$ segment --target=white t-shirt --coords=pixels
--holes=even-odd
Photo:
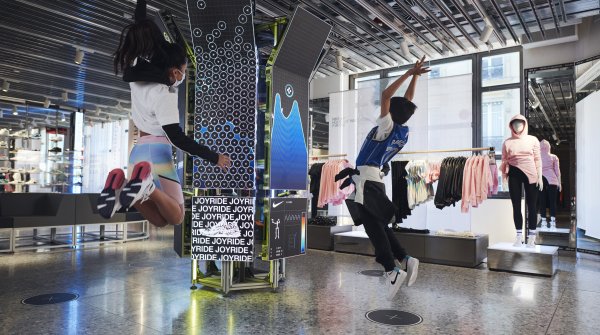
[[[163,84],[144,82],[130,82],[132,107],[131,110],[131,116],[135,125],[139,130],[152,135],[161,136],[165,135],[162,126],[175,123],[179,124],[178,96],[177,89],[170,88]]]
[[[383,117],[379,117],[376,122],[378,127],[374,140],[381,141],[386,139],[392,131],[394,127],[394,123],[390,113]]]

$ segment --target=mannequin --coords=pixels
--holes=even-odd
[[[528,134],[528,126],[526,118],[520,114],[513,117],[509,123],[512,136],[504,141],[502,152],[502,163],[501,168],[504,180],[508,179],[509,191],[513,208],[513,217],[517,234],[514,247],[522,247],[522,236],[523,218],[521,212],[521,205],[522,189],[525,188],[525,195],[528,211],[528,215],[527,222],[529,231],[528,242],[528,246],[532,247],[535,246],[537,219],[537,203],[538,189],[543,190],[542,168],[540,152],[540,144],[537,138]]]
[[[541,228],[547,228],[547,214],[546,209],[550,207],[550,225],[552,230],[556,230],[556,216],[557,194],[562,188],[561,185],[561,180],[560,165],[558,157],[550,153],[551,147],[549,142],[543,139],[540,143],[542,167],[543,181],[544,185],[543,189],[539,194],[540,201],[539,212],[541,216]]]

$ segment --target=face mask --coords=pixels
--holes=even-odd
[[[182,74],[182,76],[181,80],[176,80],[174,84],[172,86],[176,87],[183,83],[185,79],[186,78],[185,73],[181,72],[183,71],[177,70],[178,71]]]

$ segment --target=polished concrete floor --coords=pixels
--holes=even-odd
[[[589,255],[560,257],[560,271],[552,278],[538,277],[488,271],[485,267],[470,269],[428,264],[422,264],[419,279],[413,287],[402,289],[393,301],[384,300],[384,288],[379,279],[358,274],[361,270],[380,269],[371,257],[312,250],[305,256],[289,259],[286,279],[278,293],[267,290],[234,292],[228,298],[208,289],[189,290],[190,261],[178,258],[172,250],[172,231],[152,229],[152,240],[99,249],[58,252],[26,252],[13,255],[0,255],[0,334],[11,334],[528,334],[597,334],[600,327],[600,257]],[[403,310],[421,315],[424,321],[416,326],[402,328],[378,325],[364,318],[367,311],[380,308]],[[29,296],[55,292],[75,292],[81,296],[73,302],[42,306],[22,305],[21,300]]]

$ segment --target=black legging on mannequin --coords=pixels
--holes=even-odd
[[[537,199],[538,191],[536,183],[530,184],[528,178],[519,168],[510,165],[508,176],[509,191],[513,209],[513,216],[516,230],[523,229],[523,219],[521,211],[521,207],[522,189],[525,188],[525,198],[527,206],[528,222],[528,230],[535,230],[537,226]]]
[[[550,208],[550,217],[556,217],[557,197],[558,189],[558,185],[550,185],[545,177],[543,177],[544,186],[542,191],[540,191],[539,196],[539,212],[542,218],[547,218],[547,213],[546,209]]]

